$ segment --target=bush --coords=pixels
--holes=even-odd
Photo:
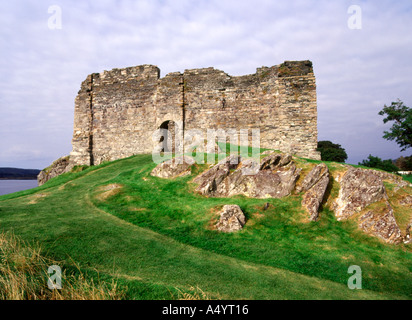
[[[369,155],[367,159],[368,160],[362,160],[364,161],[357,163],[360,165],[372,168],[375,168],[390,172],[395,172],[399,171],[399,168],[393,164],[392,160],[388,159],[389,160],[382,160],[381,158],[372,156],[373,155]]]
[[[346,152],[344,148],[341,147],[341,145],[332,143],[331,141],[318,141],[318,145],[317,149],[321,154],[321,160],[323,161],[327,161],[344,162],[346,161],[348,157]]]

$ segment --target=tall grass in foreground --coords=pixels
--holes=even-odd
[[[183,291],[178,288],[174,288],[177,290],[178,294],[178,300],[212,300],[212,297],[207,293],[206,293],[201,289],[197,286],[195,287],[191,286],[187,292]],[[173,293],[171,293],[172,299],[176,299]]]
[[[58,290],[50,290],[47,285],[48,276],[47,271],[49,266],[60,264],[41,255],[41,248],[34,246],[30,246],[14,235],[10,233],[0,233],[0,299],[5,300],[115,300],[124,298],[124,294],[119,289],[117,285],[114,281],[109,285],[102,282],[94,283],[93,279],[87,280],[81,271],[68,275],[64,270],[62,276],[62,289]]]

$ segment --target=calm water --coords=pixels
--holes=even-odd
[[[19,191],[33,188],[38,186],[37,181],[38,180],[0,180],[0,195],[3,195]]]

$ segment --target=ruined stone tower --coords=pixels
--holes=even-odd
[[[154,65],[145,65],[90,74],[83,83],[75,101],[74,133],[72,142],[73,148],[69,161],[74,165],[89,165],[98,164],[106,160],[113,160],[139,154],[152,152],[154,145],[152,134],[158,128],[171,128],[174,123],[182,123],[182,136],[188,129],[260,129],[260,147],[271,148],[309,158],[320,159],[317,149],[317,118],[316,85],[311,61],[286,61],[280,65],[258,68],[255,74],[240,76],[231,76],[222,71],[211,68],[185,70],[184,73],[173,72],[160,79],[160,70]]]

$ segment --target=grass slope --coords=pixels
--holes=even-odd
[[[187,183],[192,177],[165,180],[149,176],[155,165],[149,155],[140,155],[90,168],[80,172],[65,174],[50,181],[41,187],[0,197],[0,230],[11,231],[25,240],[40,243],[45,253],[59,261],[74,261],[87,276],[107,280],[118,279],[118,284],[125,289],[129,299],[164,299],[179,298],[179,292],[190,292],[194,286],[200,288],[208,297],[226,299],[412,299],[412,247],[387,245],[358,231],[354,222],[337,222],[332,213],[325,209],[319,222],[307,222],[298,195],[283,199],[249,199],[242,197],[227,199],[204,198],[191,192],[194,186]],[[249,220],[243,230],[234,234],[223,234],[209,228],[217,218],[215,212],[225,204],[239,204]],[[362,268],[363,290],[348,290],[347,281],[350,276],[347,272],[349,265],[358,265]],[[260,210],[267,201],[271,204],[267,211]]]

